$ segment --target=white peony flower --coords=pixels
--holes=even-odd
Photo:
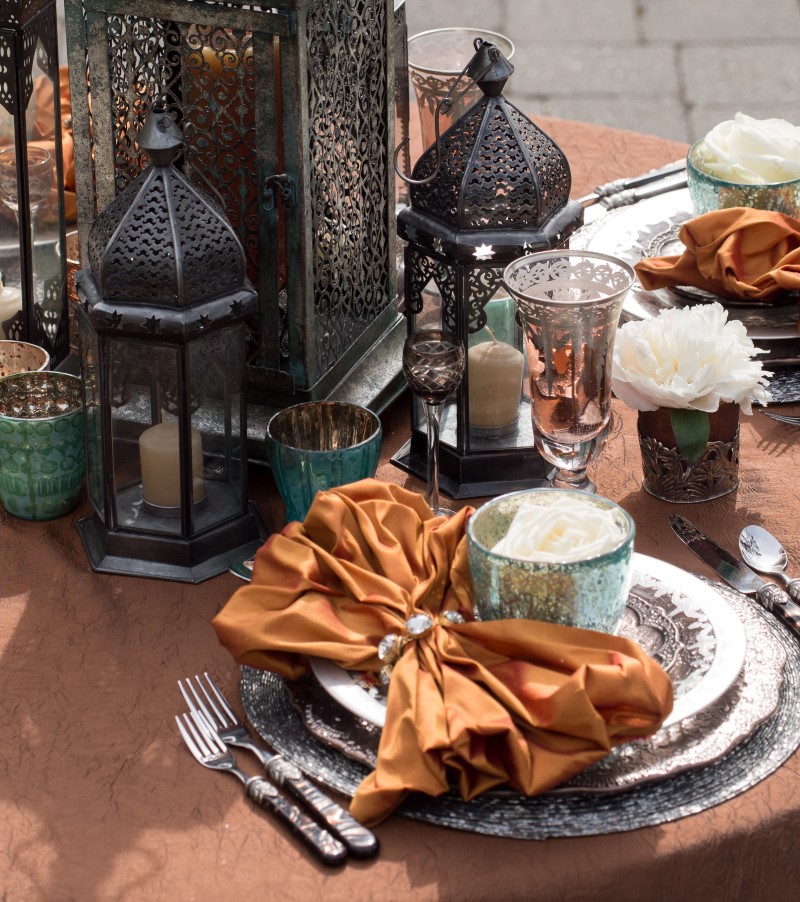
[[[681,309],[664,310],[656,318],[628,323],[619,328],[615,341],[612,370],[612,387],[615,395],[629,407],[643,411],[652,411],[661,408],[693,409],[710,413],[716,411],[722,402],[737,403],[745,414],[752,414],[751,403],[755,400],[766,403],[770,398],[767,388],[769,374],[753,356],[764,352],[756,348],[740,321],[727,321],[727,313],[718,302]]]
[[[492,551],[510,557],[530,561],[564,563],[594,558],[618,548],[627,532],[613,510],[600,507],[565,493],[558,503],[551,506],[532,504],[522,505],[518,508],[505,536],[493,546]]]
[[[778,183],[800,178],[800,128],[782,119],[758,120],[739,112],[733,120],[724,121],[713,128],[704,138],[693,161],[699,168],[718,178],[739,184],[763,184]]]

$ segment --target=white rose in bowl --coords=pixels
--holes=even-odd
[[[713,128],[698,146],[691,161],[700,169],[717,178],[738,184],[759,185],[785,182],[800,178],[800,128],[782,119],[758,120],[739,111],[733,120],[724,121]]]
[[[763,352],[754,346],[741,321],[727,321],[727,313],[718,302],[681,309],[664,309],[658,316],[647,320],[628,322],[619,329],[615,340],[612,369],[612,387],[615,395],[629,407],[642,411],[651,411],[661,408],[692,409],[709,413],[716,411],[721,403],[736,403],[745,414],[750,414],[752,401],[768,402],[767,375],[754,356]]]

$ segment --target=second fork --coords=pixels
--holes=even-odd
[[[236,717],[233,711],[208,674],[203,673],[211,695],[197,674],[192,682],[188,677],[185,681],[189,691],[179,679],[178,686],[190,710],[199,710],[223,743],[245,748],[257,756],[271,779],[305,805],[320,822],[346,845],[351,855],[361,858],[372,858],[379,852],[379,843],[376,835],[351,816],[347,810],[330,798],[308,779],[296,765],[277,754],[269,752],[256,743],[248,730]]]

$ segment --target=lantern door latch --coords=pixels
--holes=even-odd
[[[285,172],[267,177],[264,182],[262,192],[262,203],[265,210],[270,211],[277,209],[278,196],[280,196],[285,211],[295,208],[295,196],[294,183]]]

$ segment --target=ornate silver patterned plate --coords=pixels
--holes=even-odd
[[[664,779],[640,781],[622,777],[626,791],[599,795],[576,785],[571,792],[551,793],[531,798],[511,793],[486,794],[466,803],[452,793],[434,799],[414,793],[398,810],[401,815],[441,825],[492,835],[529,839],[614,833],[673,821],[721,803],[750,788],[773,772],[794,752],[800,741],[800,643],[779,623],[732,590],[714,587],[739,616],[749,639],[744,669],[734,686],[710,708],[672,728],[680,738],[663,737],[673,747],[669,753],[681,759],[681,769]],[[370,767],[342,754],[328,744],[310,735],[284,681],[270,672],[243,667],[240,693],[246,712],[257,731],[271,745],[331,789],[352,796]],[[331,708],[333,729],[340,730],[346,719],[354,720],[309,678],[304,683],[312,685]],[[763,698],[776,699],[778,704],[770,716]],[[599,763],[611,767],[616,754]],[[363,729],[378,731],[361,722]]]
[[[656,559],[635,553],[633,563],[633,582],[625,613],[617,631],[619,635],[635,641],[668,672],[673,683],[675,702],[673,710],[663,726],[668,727],[703,710],[723,695],[739,676],[745,657],[746,638],[738,617],[714,590],[684,571]],[[377,727],[382,727],[385,719],[385,695],[374,679],[346,671],[328,660],[312,659],[312,670],[322,686],[336,701],[356,716]]]
[[[570,247],[587,249],[617,256],[633,265],[648,257],[681,252],[682,246],[676,237],[679,226],[693,215],[688,190],[682,189],[643,200],[633,205],[615,210],[583,227],[570,241]],[[787,296],[784,303],[773,305],[739,303],[720,298],[720,302],[728,309],[729,318],[742,321],[753,341],[763,342],[772,362],[800,363],[800,344],[798,340],[798,311],[795,298]],[[694,288],[646,290],[637,282],[624,300],[623,315],[629,319],[646,319],[657,315],[662,310],[715,299],[712,295]]]

